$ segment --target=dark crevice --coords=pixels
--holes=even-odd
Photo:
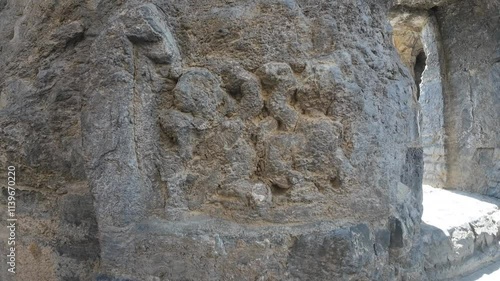
[[[475,243],[478,237],[478,235],[476,231],[475,230],[474,226],[470,223],[469,224],[469,225],[471,229],[472,233],[473,232],[474,237],[474,241]]]
[[[273,195],[274,196],[285,195],[287,193],[288,189],[282,188],[277,184],[274,184],[274,182],[271,186],[271,191]]]
[[[331,184],[334,189],[340,189],[342,186],[342,182],[338,176],[337,177],[331,178],[330,181]]]
[[[390,235],[390,243],[389,247],[392,248],[402,248],[404,247],[404,243],[403,236],[404,238],[403,231],[402,223],[399,219],[392,217],[389,219]]]
[[[424,51],[422,51],[417,55],[414,67],[415,81],[417,88],[417,100],[419,100],[420,96],[420,85],[422,81],[422,74],[426,66],[426,55]]]
[[[437,6],[433,6],[433,7],[429,9],[430,16],[431,15],[435,15],[438,11],[439,7]]]

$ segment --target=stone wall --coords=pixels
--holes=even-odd
[[[498,259],[498,243],[494,241],[498,230],[495,210],[498,202],[490,198],[473,194],[480,193],[498,197],[499,189],[500,163],[498,145],[499,135],[498,112],[500,112],[499,93],[500,78],[499,74],[500,36],[499,28],[500,3],[496,1],[424,1],[400,0],[390,14],[391,23],[394,27],[394,42],[402,60],[411,72],[416,83],[420,83],[419,110],[419,131],[422,140],[424,165],[423,182],[432,186],[469,191],[470,193],[455,191],[440,191],[428,187],[426,194],[424,220],[429,223],[422,226],[425,259],[424,268],[429,280],[453,280],[468,272],[484,267],[489,261]],[[463,202],[457,202],[452,198],[461,196],[467,200],[478,200],[466,213],[460,214],[467,205]],[[423,51],[426,57],[425,68],[420,78],[418,56]],[[453,217],[470,219],[453,226]],[[489,201],[492,209],[485,211],[478,206]],[[482,216],[470,214],[473,212],[483,212]]]
[[[424,149],[424,182],[434,186],[465,190],[499,197],[499,189],[500,164],[498,144],[499,81],[498,65],[500,33],[495,29],[499,22],[499,4],[495,1],[407,1],[401,0],[391,14],[391,23],[394,27],[394,42],[402,60],[420,83],[420,77],[413,72],[417,55],[423,50],[426,55],[426,67],[421,78],[419,129]]]
[[[84,104],[81,93],[86,86],[84,75],[88,71],[87,60],[90,41],[85,33],[85,21],[92,21],[94,17],[75,1],[67,1],[57,4],[51,1],[0,1],[0,151],[1,181],[6,184],[7,166],[16,165],[17,208],[16,279],[7,272],[6,253],[6,227],[2,227],[0,233],[2,238],[0,276],[1,280],[91,280],[99,264],[100,250],[96,213],[85,166],[85,156],[82,147],[80,112]],[[1,211],[1,221],[6,222],[6,187],[2,184]]]
[[[500,22],[499,12],[500,8],[500,3],[496,1],[481,0],[479,1],[460,1],[438,10],[437,16],[440,24],[443,48],[445,52],[444,61],[446,65],[445,106],[445,128],[447,136],[446,144],[448,167],[447,187],[497,196],[500,194],[500,138],[499,133],[500,91],[500,33],[498,29]]]
[[[416,90],[410,71],[402,64],[394,48],[387,13],[392,1],[311,0],[183,1],[8,1],[0,1],[0,156],[1,166],[14,165],[19,169],[19,273],[17,280],[327,280],[423,280],[420,236],[422,160],[423,155],[418,132]],[[5,249],[1,247],[2,266],[5,266]],[[1,280],[9,280],[2,270]],[[5,209],[5,196],[0,206]]]

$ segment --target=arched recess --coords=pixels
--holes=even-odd
[[[419,110],[418,127],[423,149],[424,167],[423,184],[431,185],[435,187],[445,187],[447,174],[445,143],[443,90],[442,75],[442,69],[440,61],[441,55],[439,32],[436,21],[432,13],[425,11],[409,11],[403,8],[397,7],[392,10],[390,17],[393,28],[393,41],[402,61],[409,69],[416,83],[414,97],[419,103]]]

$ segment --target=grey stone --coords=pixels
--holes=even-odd
[[[498,33],[493,26],[499,25],[498,13],[499,5],[496,1],[479,1],[474,9],[471,3],[454,3],[438,11],[437,16],[438,20],[443,22],[441,32],[443,48],[447,50],[446,59],[451,61],[446,70],[447,82],[444,93],[445,101],[445,117],[450,121],[447,127],[448,180],[446,187],[486,194],[488,190],[494,190],[496,186],[490,187],[487,179],[499,175],[495,168],[495,163],[498,159],[492,161],[493,151],[498,149],[498,114],[500,105],[498,97],[498,66],[494,62],[494,58],[498,52]],[[459,20],[464,18],[478,19],[470,22]],[[471,30],[482,30],[477,33]],[[461,34],[460,30],[468,30]],[[472,48],[475,52],[468,52]]]
[[[52,38],[56,45],[60,45],[65,48],[68,44],[75,43],[78,41],[83,39],[85,29],[81,21],[74,21],[60,27],[52,34]]]
[[[330,280],[425,280],[425,259],[436,253],[435,265],[462,260],[471,253],[492,248],[496,238],[493,222],[486,219],[455,231],[450,243],[436,232],[421,234],[422,178],[444,185],[498,196],[498,97],[498,65],[495,51],[498,4],[482,0],[476,5],[462,1],[245,0],[155,1],[145,3],[135,0],[105,1],[0,1],[0,167],[15,165],[18,173],[19,215],[23,224],[19,242],[19,280]],[[398,57],[387,15],[392,5],[398,5],[398,20],[417,29],[406,32],[394,28],[395,39],[413,40],[423,28],[424,42],[404,42],[405,55]],[[429,68],[423,72],[421,98],[428,106],[419,105],[413,67],[407,70],[419,48],[426,49]],[[447,255],[421,249],[426,242],[450,249],[464,245],[463,255]],[[0,279],[7,281],[5,255],[2,250]],[[477,232],[472,249],[470,233]],[[6,206],[5,189],[0,204]],[[471,52],[469,46],[477,46],[477,53]],[[434,101],[431,93],[441,94]]]
[[[203,69],[194,69],[188,71],[181,76],[173,92],[175,99],[175,104],[181,111],[193,114],[195,116],[197,116],[211,120],[215,118],[218,111],[218,107],[223,103],[223,93],[219,83],[216,77],[208,71]]]
[[[353,278],[361,280],[365,279],[369,281],[370,277],[360,273],[360,268],[373,266],[373,249],[371,245],[369,230],[366,225],[359,225],[346,229],[339,229],[323,235],[307,235],[299,237],[292,247],[288,261],[292,275],[299,280],[307,279],[312,280],[324,280],[330,278],[340,278],[342,279]],[[374,268],[367,270],[367,274],[374,274]]]

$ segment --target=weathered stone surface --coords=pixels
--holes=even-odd
[[[445,127],[443,85],[444,53],[441,43],[441,39],[438,24],[434,15],[431,14],[427,23],[422,30],[422,40],[426,56],[425,67],[421,77],[420,95],[419,102],[421,106],[421,112],[420,123],[422,143],[424,154],[424,172],[423,183],[437,187],[445,187],[447,180],[447,160],[445,140],[446,133]]]
[[[391,24],[393,28],[393,36],[394,44],[399,54],[401,59],[409,69],[413,76],[415,77],[414,69],[417,55],[423,50],[424,46],[423,47],[422,33],[424,26],[426,26],[429,21],[429,12],[424,10],[415,11],[407,8],[393,8],[389,15]]]
[[[18,219],[23,222],[19,230],[19,280],[330,280],[425,280],[420,228],[423,162],[427,152],[419,125],[419,107],[413,68],[407,68],[394,49],[388,15],[391,4],[430,8],[436,1],[366,1],[335,0],[153,1],[0,1],[0,166],[16,165],[18,172]],[[403,21],[421,24],[409,35],[412,39],[423,28],[433,39],[437,24],[430,26],[426,11],[422,15],[403,17]],[[473,158],[485,166],[494,165],[498,152],[482,145]],[[411,62],[417,49],[431,49],[437,46],[403,41],[396,30]],[[5,248],[1,248],[1,280],[9,280],[5,268]],[[453,19],[454,7],[437,15],[436,20]],[[496,172],[491,172],[487,182],[497,187]],[[491,243],[491,235],[483,235],[481,245]],[[444,45],[453,47],[453,40],[445,38]],[[424,71],[429,82],[435,75]],[[456,241],[469,241],[462,234]],[[4,193],[0,206],[7,205]],[[3,228],[0,237],[7,237]]]
[[[446,280],[455,279],[475,271],[500,257],[499,244],[500,222],[500,202],[492,198],[465,192],[454,192],[432,188],[424,185],[424,208],[422,233],[423,245],[423,251],[425,258],[425,270],[430,280]]]
[[[445,115],[447,140],[446,144],[448,172],[446,187],[460,189],[485,194],[494,195],[498,193],[498,164],[500,160],[499,116],[500,100],[499,90],[500,84],[499,76],[500,66],[498,59],[500,52],[498,27],[500,23],[499,11],[500,5],[499,1],[478,1],[474,2],[458,2],[442,9],[438,9],[437,16],[441,26],[441,34],[443,47],[446,51],[444,58],[446,62],[446,85],[444,93]],[[469,22],[463,19],[471,19]]]
[[[498,196],[498,138],[498,114],[500,106],[497,93],[499,85],[497,64],[499,33],[492,26],[498,26],[499,20],[498,14],[499,8],[497,1],[479,1],[475,3],[456,1],[399,1],[400,6],[392,10],[390,16],[394,31],[394,42],[404,63],[408,66],[420,88],[417,92],[420,107],[419,112],[419,130],[421,134],[425,165],[424,182],[439,187],[466,190],[494,196]],[[425,69],[421,77],[415,72],[418,66],[417,59],[419,54],[425,54]],[[431,4],[439,5],[428,11],[420,9]]]
[[[391,268],[397,268],[402,276],[418,270],[418,258],[414,266],[400,265],[389,257],[389,216],[408,223],[403,205],[418,210],[419,190],[412,191],[403,203],[391,202],[401,177],[410,186],[418,186],[420,174],[402,168],[409,143],[416,144],[414,102],[411,97],[412,86],[393,49],[385,18],[386,1],[354,4],[348,1],[327,2],[263,1],[228,2],[224,1],[197,1],[196,6],[180,2],[142,4],[129,1],[123,5],[101,2],[87,3],[72,11],[74,3],[69,2],[55,10],[46,2],[39,11],[30,11],[26,3],[9,3],[2,12],[11,15],[16,8],[24,14],[17,25],[5,25],[5,30],[14,29],[13,39],[2,44],[2,85],[3,164],[14,163],[25,173],[22,183],[51,198],[66,194],[68,201],[50,216],[61,215],[61,221],[70,225],[85,226],[93,239],[70,235],[51,247],[58,264],[65,259],[88,262],[100,259],[99,278],[155,279],[228,280],[247,278],[301,279],[315,271],[302,263],[303,259],[329,261],[322,253],[324,245],[331,247],[338,262],[319,266],[325,272],[311,278],[320,280],[334,273],[340,278],[392,279]],[[281,242],[269,236],[269,249],[257,253],[251,248],[267,238],[247,238],[238,232],[227,231],[217,236],[212,233],[217,221],[207,219],[206,228],[197,235],[182,226],[167,244],[158,238],[168,234],[148,234],[152,218],[160,219],[159,225],[203,220],[204,216],[221,219],[235,227],[264,223],[289,246],[278,251]],[[66,19],[38,38],[34,37],[38,29],[49,25],[39,20],[26,27],[19,22],[42,13],[47,21],[67,13]],[[314,232],[303,226],[292,238],[283,224],[292,223],[299,225],[323,221],[331,224]],[[411,225],[405,227],[403,252],[419,244]],[[83,279],[87,278],[82,268],[68,262],[68,270]],[[161,257],[160,252],[169,252],[168,256],[137,265],[144,255]],[[214,246],[218,255],[234,257],[212,259],[211,240],[202,237],[216,237]],[[261,256],[275,261],[265,264],[245,265]],[[196,266],[199,262],[217,270],[204,273]],[[48,140],[30,141],[28,134],[41,134]],[[28,58],[32,72],[22,72],[28,65],[15,57]],[[78,181],[91,189],[67,188]],[[173,263],[171,271],[157,272],[166,263]],[[236,246],[238,239],[248,239],[249,246]],[[91,197],[96,210],[86,211]],[[178,251],[183,248],[188,256],[180,258]],[[257,229],[254,237],[265,235]],[[64,270],[53,273],[64,277]],[[59,231],[67,226],[53,226]]]
[[[411,8],[418,9],[429,9],[448,5],[453,3],[454,2],[460,2],[457,0],[395,0],[395,5],[398,5]]]
[[[291,249],[288,260],[288,264],[293,277],[298,280],[324,280],[329,278],[340,279],[353,273],[359,273],[362,268],[372,267],[375,252],[371,249],[370,232],[368,226],[362,224],[346,229],[338,229],[329,233],[318,235],[306,235],[298,237]],[[367,271],[355,278],[359,280],[372,280],[380,277],[379,272]]]

